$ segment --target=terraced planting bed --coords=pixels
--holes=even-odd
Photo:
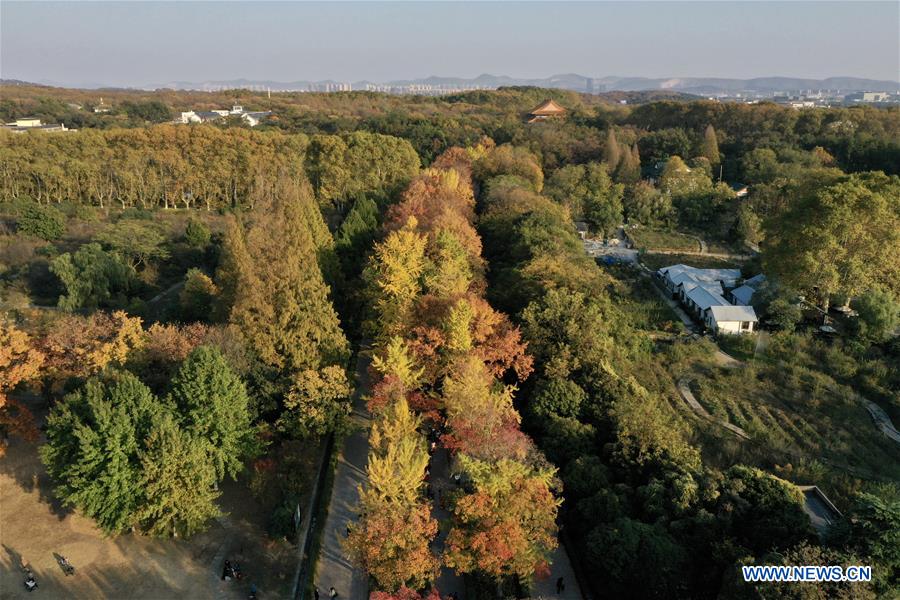
[[[877,478],[900,480],[900,446],[883,435],[874,425],[864,406],[846,389],[842,388],[823,375],[800,369],[787,369],[756,362],[745,368],[729,369],[707,367],[691,382],[691,389],[700,404],[715,417],[745,429],[755,445],[761,445],[777,454],[782,452],[787,460],[800,458],[823,461],[856,474],[867,473]]]

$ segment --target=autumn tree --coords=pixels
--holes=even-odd
[[[0,443],[0,456],[5,449],[5,439],[10,433],[32,441],[37,439],[38,433],[31,412],[19,401],[9,397],[9,393],[22,383],[30,382],[36,379],[44,362],[44,355],[34,347],[28,334],[16,327],[14,323],[4,318],[0,318],[0,432],[2,432],[2,443]]]
[[[446,563],[461,573],[481,572],[499,580],[509,576],[529,581],[535,574],[547,574],[549,555],[557,546],[556,512],[560,503],[552,493],[554,470],[546,467],[533,467],[514,460],[504,459],[497,462],[484,462],[461,455],[460,460],[463,469],[471,480],[474,491],[461,497],[453,508],[454,524],[447,539]]]
[[[431,516],[430,506],[424,502],[402,508],[364,501],[362,505],[366,511],[358,523],[352,524],[345,546],[355,563],[359,565],[376,581],[379,588],[393,592],[405,586],[415,589],[423,588],[436,579],[439,568],[439,561],[431,552],[429,543],[437,535],[438,523]]]
[[[244,227],[233,225],[229,232],[225,250],[227,254],[220,277],[224,280],[223,298],[234,298],[229,320],[242,329],[249,345],[266,365],[291,373],[332,364],[343,364],[348,359],[348,345],[329,297],[330,290],[324,281],[318,266],[318,252],[311,228],[304,213],[311,212],[312,197],[307,186],[283,177],[269,190],[262,190],[256,199],[251,221]]]
[[[505,144],[487,150],[474,164],[474,171],[477,177],[484,180],[496,175],[503,174],[519,176],[526,180],[535,192],[540,192],[543,187],[543,172],[535,156],[523,147]]]
[[[386,408],[373,426],[370,436],[371,449],[367,469],[367,487],[360,490],[361,519],[350,526],[346,547],[353,560],[367,571],[377,582],[381,589],[393,592],[404,586],[421,589],[436,578],[440,564],[430,549],[430,543],[437,533],[437,523],[431,516],[430,506],[420,498],[424,471],[429,459],[424,439],[417,431],[420,421],[409,409],[405,399],[399,398]]]
[[[284,411],[278,421],[278,427],[296,437],[322,436],[331,431],[338,430],[343,427],[351,411],[350,399],[351,389],[344,370],[340,366],[332,365],[319,370],[305,370],[295,375],[288,392],[284,399]]]
[[[311,182],[316,197],[322,205],[329,205],[340,199],[345,193],[351,174],[345,159],[347,145],[339,136],[312,136],[306,158],[306,170]]]
[[[609,128],[607,134],[607,138],[603,148],[602,158],[608,169],[611,172],[617,168],[622,158],[622,149],[619,144],[616,137],[615,132],[612,128]]]
[[[529,440],[518,430],[519,416],[512,404],[512,387],[497,385],[482,362],[476,356],[468,355],[460,358],[443,382],[443,399],[450,431],[444,436],[443,443],[449,448],[483,460],[496,460],[506,457],[524,459],[530,449]]]
[[[408,330],[414,303],[421,290],[421,278],[425,271],[426,265],[425,250],[427,238],[415,232],[417,221],[412,217],[403,229],[390,233],[384,241],[376,244],[373,259],[369,267],[368,280],[373,284],[374,306],[379,330],[383,336],[389,336]]]
[[[68,380],[88,377],[99,373],[108,367],[122,367],[132,357],[134,352],[144,346],[146,339],[140,318],[128,316],[123,310],[110,313],[98,312],[86,317],[66,315],[51,322],[44,333],[35,340],[36,345],[45,358],[44,372],[49,380],[51,391],[59,391]]]
[[[159,394],[167,389],[175,373],[182,363],[195,348],[207,342],[211,332],[210,326],[200,323],[193,323],[182,325],[154,323],[144,333],[141,346],[129,354],[127,360],[128,368],[139,375],[146,384]]]

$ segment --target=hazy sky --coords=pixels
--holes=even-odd
[[[433,75],[470,77],[485,73],[537,78],[570,71],[596,77],[608,75],[663,77],[711,76],[743,78],[776,75],[803,77],[853,76],[898,80],[900,69],[900,2],[538,2],[420,3],[346,2],[316,3],[282,2],[106,2],[35,3],[4,0],[0,3],[0,77],[74,85],[101,84],[133,86],[171,82],[243,78],[282,81],[335,79],[339,81],[408,79]]]

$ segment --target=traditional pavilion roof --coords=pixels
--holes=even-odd
[[[530,115],[541,116],[555,116],[565,114],[566,109],[561,106],[551,99],[547,99],[529,112]]]

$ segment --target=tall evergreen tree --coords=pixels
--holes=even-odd
[[[378,226],[379,214],[377,204],[368,195],[358,195],[351,209],[342,223],[337,233],[335,245],[345,275],[358,274],[362,264],[361,259],[374,240],[376,230]]]
[[[108,533],[120,532],[134,525],[142,494],[140,452],[154,422],[164,409],[146,386],[130,373],[120,372],[105,380],[94,378],[53,407],[47,421],[47,444],[41,448],[42,459],[50,475],[56,482],[55,493],[67,504],[76,507],[95,520]]]
[[[718,143],[717,135],[711,123],[705,130],[700,155],[708,159],[713,169],[714,176],[717,168],[721,161]]]
[[[615,180],[620,183],[636,183],[640,178],[640,161],[636,144],[632,148],[624,147],[620,161],[614,172]]]
[[[226,266],[233,271],[224,278],[232,282],[234,298],[229,320],[241,328],[250,346],[264,363],[287,372],[294,372],[344,362],[348,359],[348,345],[329,297],[330,290],[323,278],[318,262],[318,250],[308,218],[313,200],[308,188],[286,178],[280,178],[271,192],[265,193],[254,204],[253,220],[245,229],[233,226],[228,236],[235,238],[226,244]]]
[[[152,429],[146,441],[146,450],[140,454],[142,474],[140,484],[144,495],[136,517],[150,534],[164,536],[173,534],[187,536],[201,529],[206,522],[221,514],[215,503],[220,493],[214,489],[216,474],[214,467],[208,460],[206,444],[183,429],[170,414],[165,414]]]
[[[182,425],[198,442],[203,443],[217,479],[223,479],[226,475],[234,478],[242,467],[242,459],[253,450],[254,434],[248,408],[248,396],[242,380],[231,370],[219,349],[209,346],[200,346],[189,355],[172,381],[169,398],[180,416]]]
[[[591,223],[593,229],[605,235],[610,233],[623,222],[623,210],[622,201],[624,190],[624,185],[614,183],[602,166],[595,163],[589,163],[586,167],[586,185],[588,192],[583,202],[585,218]],[[630,154],[626,154],[622,158],[621,165],[630,159]]]
[[[602,157],[611,173],[613,172],[618,166],[622,156],[622,151],[617,141],[614,130],[611,127],[608,131],[607,139],[603,149]]]

